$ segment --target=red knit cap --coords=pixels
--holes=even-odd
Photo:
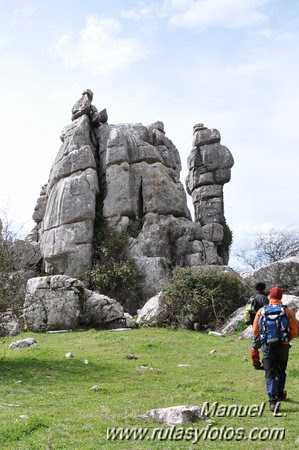
[[[283,296],[282,290],[278,287],[273,287],[270,291],[270,299],[276,299],[281,300],[282,298],[282,294]]]

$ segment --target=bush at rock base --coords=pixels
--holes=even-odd
[[[131,313],[135,313],[143,297],[141,278],[141,274],[135,264],[134,260],[128,257],[128,250],[129,238],[125,233],[121,233],[109,228],[104,222],[95,236],[95,245],[94,260],[92,268],[87,272],[91,289],[115,299],[123,305],[125,309]]]
[[[195,269],[178,267],[174,269],[172,279],[164,286],[163,291],[167,312],[167,324],[180,327],[189,328],[193,328],[196,322],[200,330],[210,327],[218,327],[235,309],[244,304],[244,289],[240,277],[236,274],[216,270],[200,271]]]

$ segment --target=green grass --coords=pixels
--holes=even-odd
[[[296,341],[290,353],[287,387],[290,399],[280,407],[284,417],[276,418],[268,410],[268,404],[261,417],[213,417],[213,426],[244,427],[248,433],[252,427],[285,427],[286,435],[283,441],[232,442],[222,441],[204,441],[194,445],[186,441],[106,441],[106,427],[160,427],[157,423],[144,421],[138,416],[153,408],[184,404],[199,405],[206,401],[217,401],[222,404],[259,404],[263,401],[267,401],[264,383],[264,372],[252,369],[249,353],[250,342],[239,339],[238,335],[222,338],[185,330],[151,329],[144,328],[127,332],[89,331],[64,334],[45,334],[23,333],[18,339],[31,336],[36,338],[41,346],[17,350],[6,350],[4,359],[0,360],[0,449],[153,449],[182,449],[205,448],[209,449],[230,448],[296,449],[295,441],[299,434],[299,349]],[[137,370],[140,365],[148,365],[156,370],[141,373]],[[126,360],[126,354],[135,354],[138,360]],[[75,355],[73,359],[65,359],[64,354],[70,351]],[[190,425],[201,428],[207,426],[206,421]],[[0,346],[3,350],[14,338],[9,338]],[[96,384],[100,387],[98,392],[91,391],[90,387]],[[177,364],[190,364],[190,367],[179,368]],[[89,361],[88,366],[82,363],[86,357]],[[217,349],[216,353],[210,354],[211,349]]]

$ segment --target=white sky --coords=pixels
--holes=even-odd
[[[0,0],[0,45],[1,67],[0,75],[1,109],[0,209],[5,209],[13,220],[28,230],[34,225],[31,217],[40,188],[47,180],[50,169],[60,145],[59,135],[63,127],[70,122],[70,109],[85,88],[93,89],[95,106],[99,109],[107,107],[110,123],[139,122],[146,124],[162,119],[167,134],[179,149],[183,165],[182,182],[186,175],[186,159],[191,149],[193,124],[200,122],[220,130],[223,144],[231,150],[235,160],[231,182],[225,186],[225,209],[227,221],[234,233],[234,250],[250,245],[250,238],[254,232],[289,226],[297,227],[299,198],[298,179],[299,29],[299,3],[295,0],[119,0],[101,1],[97,0],[11,1]]]

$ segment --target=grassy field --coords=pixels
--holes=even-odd
[[[16,339],[34,336],[41,345],[19,350],[6,350],[4,358],[0,362],[0,449],[187,449],[202,448],[206,449],[231,448],[295,449],[299,431],[299,344],[295,342],[290,354],[287,387],[290,398],[280,406],[283,417],[274,417],[266,407],[261,417],[212,417],[212,422],[202,422],[184,427],[244,427],[246,436],[253,427],[285,427],[285,437],[283,441],[224,441],[200,440],[196,445],[189,441],[151,441],[145,440],[107,441],[106,432],[107,427],[147,427],[151,429],[161,426],[153,422],[146,422],[137,416],[150,409],[183,404],[200,405],[205,401],[244,405],[259,404],[266,399],[264,383],[264,372],[254,370],[251,365],[248,341],[240,340],[238,335],[221,338],[191,331],[144,328],[125,332],[97,331],[93,330],[63,334],[44,334],[24,333]],[[17,338],[8,338],[0,347],[2,354],[10,342]],[[155,369],[141,372],[137,369],[143,364]],[[134,354],[139,358],[135,360],[125,359],[127,354]],[[70,351],[74,354],[74,359],[67,359],[63,356]],[[90,390],[93,385],[100,386],[97,392]],[[178,367],[178,364],[190,364],[190,367]],[[83,364],[83,359],[88,359],[89,365]]]

